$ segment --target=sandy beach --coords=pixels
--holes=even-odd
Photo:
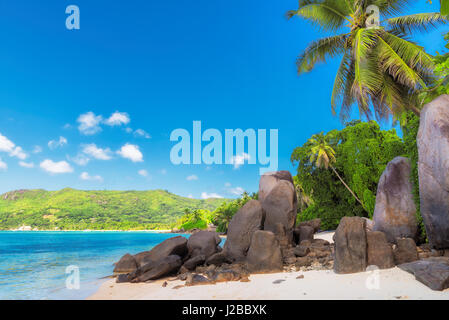
[[[293,300],[313,300],[318,299],[327,300],[331,299],[344,300],[350,299],[363,300],[403,300],[424,299],[449,300],[449,289],[441,292],[432,290],[416,280],[412,275],[396,267],[391,269],[344,275],[335,274],[332,270],[327,270],[288,272],[268,274],[257,274],[249,276],[250,282],[226,282],[210,285],[184,286],[184,282],[173,278],[163,279],[147,283],[115,283],[115,279],[111,279],[102,284],[98,291],[87,299],[93,300],[105,300],[109,299],[124,300],[211,300],[215,299],[226,300],[274,300],[278,299]],[[332,242],[333,231],[315,234],[315,238],[320,238]],[[165,280],[168,284],[163,287]]]

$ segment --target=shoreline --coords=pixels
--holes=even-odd
[[[87,300],[236,300],[357,300],[449,300],[449,289],[442,291],[434,291],[417,281],[414,276],[396,267],[395,268],[378,271],[378,288],[373,280],[374,273],[370,271],[361,273],[342,275],[336,274],[331,270],[321,270],[289,272],[265,274],[252,274],[249,278],[251,282],[223,282],[215,284],[192,286],[184,286],[184,281],[167,278],[145,283],[115,283],[115,279],[110,279],[101,285],[97,292],[87,298]],[[304,276],[298,280],[297,276]],[[168,284],[163,287],[164,281]]]

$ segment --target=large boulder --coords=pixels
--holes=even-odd
[[[288,171],[278,171],[276,172],[268,172],[261,176],[259,183],[259,188],[258,199],[262,202],[265,198],[271,191],[276,185],[279,181],[284,180],[291,182],[293,186],[293,179],[291,173]]]
[[[161,260],[171,255],[176,255],[182,258],[186,257],[187,251],[187,239],[181,235],[176,237],[170,238],[162,242],[149,251],[139,253],[134,256],[139,267],[141,267],[146,264],[150,262],[156,262]]]
[[[259,230],[259,231],[254,232],[249,250],[247,254],[247,267],[250,272],[277,272],[282,270],[283,266],[283,262],[280,247],[275,235],[275,234],[269,231],[263,231]]]
[[[182,261],[180,257],[176,255],[170,255],[157,262],[150,262],[151,268],[148,268],[148,270],[132,280],[131,282],[144,282],[150,280],[154,280],[158,279],[175,272],[181,267]]]
[[[187,242],[187,247],[190,258],[200,255],[204,255],[206,259],[218,252],[222,250],[219,246],[221,239],[218,234],[219,233],[208,231],[198,231],[190,236]]]
[[[418,165],[421,213],[426,230],[429,242],[434,248],[439,249],[449,248],[449,95],[442,95],[425,106],[421,112],[420,125],[417,140],[419,159]]]
[[[250,200],[236,213],[230,222],[228,227],[227,238],[223,250],[227,257],[233,261],[241,261],[245,259],[250,245],[252,236],[255,231],[262,229],[264,216],[262,207],[260,202],[256,200]]]
[[[416,208],[412,192],[413,187],[410,178],[411,168],[409,159],[402,157],[397,157],[389,162],[379,181],[378,185],[375,208],[373,217],[374,223],[374,227],[373,231],[381,231],[385,233],[389,242],[394,243],[396,238],[406,237],[416,239],[417,237],[418,227],[416,215]]]
[[[297,202],[296,193],[293,185],[290,181],[284,180],[280,180],[276,184],[265,197],[262,201],[262,207],[265,213],[264,230],[276,233],[277,227],[277,223],[283,224],[291,242],[293,239],[293,229],[296,223],[297,211]]]
[[[427,286],[433,290],[441,291],[449,288],[449,257],[434,257],[426,259],[407,263],[399,265],[398,267],[403,270],[408,272],[414,274],[416,279]]]
[[[418,251],[417,248],[416,244],[414,240],[410,238],[399,238],[396,240],[397,244],[396,248],[394,250],[394,256],[395,262],[397,265],[401,264],[415,261],[419,259]]]
[[[378,231],[372,232],[367,232],[367,262],[368,266],[376,266],[380,269],[384,269],[393,268],[395,265],[392,246],[388,242],[385,233]]]
[[[359,217],[343,217],[341,220],[334,236],[335,248],[335,252],[334,271],[339,274],[356,273],[365,271],[367,266],[367,240],[365,228],[365,220]]]
[[[135,271],[138,267],[136,260],[133,256],[128,253],[127,253],[117,262],[113,271],[115,273],[129,273]]]

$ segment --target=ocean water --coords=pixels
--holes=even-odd
[[[120,257],[127,253],[133,254],[150,249],[162,241],[177,235],[164,233],[148,232],[39,232],[0,231],[0,299],[32,299],[36,300],[47,299],[84,299],[96,291],[106,277],[112,274],[114,262],[118,261]],[[76,272],[72,270],[79,270],[80,288],[68,289],[66,285],[67,278],[73,278]]]

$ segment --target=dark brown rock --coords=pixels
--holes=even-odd
[[[187,253],[187,239],[181,235],[176,237],[170,238],[162,242],[149,251],[142,252],[135,255],[134,257],[136,260],[139,267],[140,267],[150,262],[157,262],[171,255],[177,255],[184,258]]]
[[[155,263],[153,267],[147,271],[131,281],[134,282],[144,282],[150,280],[155,280],[163,277],[177,271],[182,265],[182,261],[180,257],[176,255],[171,255]]]
[[[194,257],[198,255],[203,255],[207,258],[220,251],[218,247],[221,241],[221,239],[218,234],[219,233],[207,231],[198,231],[190,236],[187,243],[188,252],[190,258]]]
[[[296,192],[292,183],[285,180],[280,180],[270,191],[261,203],[265,213],[264,230],[276,233],[277,223],[283,224],[286,230],[286,233],[289,237],[289,242],[293,241],[293,229],[296,223],[297,209],[297,203]]]
[[[266,231],[256,231],[253,235],[250,247],[248,251],[247,258],[247,266],[249,271],[254,272],[272,272],[281,271],[283,266],[281,252],[279,244],[275,236],[272,232]]]
[[[319,231],[321,226],[321,219],[317,218],[316,219],[308,220],[309,221],[304,221],[300,223],[299,223],[298,227],[305,226],[309,226],[313,228],[315,233]]]
[[[310,253],[310,247],[308,246],[304,246],[300,245],[294,248],[294,254],[298,257],[303,257]]]
[[[206,261],[207,266],[208,265],[211,265],[220,266],[225,263],[229,263],[231,262],[227,257],[225,253],[226,252],[218,252],[209,257]]]
[[[402,264],[415,261],[419,259],[416,244],[414,240],[410,238],[397,238],[396,241],[397,245],[395,249],[394,250],[394,258],[396,265]]]
[[[365,220],[359,217],[343,217],[340,222],[335,234],[335,250],[334,271],[339,274],[355,273],[366,271],[367,255],[367,244],[365,226]]]
[[[206,257],[203,255],[199,255],[192,258],[191,258],[184,262],[183,267],[184,267],[188,270],[194,270],[197,266],[202,264],[206,261]]]
[[[373,217],[374,223],[373,231],[381,231],[385,233],[389,242],[395,243],[396,238],[412,238],[416,240],[418,228],[416,216],[416,208],[412,192],[413,187],[410,179],[411,169],[410,160],[403,157],[398,157],[389,162],[379,181],[376,199],[376,204]]]
[[[399,265],[398,267],[403,270],[408,272],[414,274],[416,279],[433,290],[441,291],[449,288],[449,258],[445,257],[435,257],[422,260],[407,263]]]
[[[293,179],[291,173],[288,171],[279,171],[275,172],[269,172],[262,175],[259,182],[259,189],[258,198],[261,203],[279,181],[284,180],[290,182],[293,186],[294,184]]]
[[[384,269],[393,268],[395,265],[393,253],[393,250],[390,244],[388,243],[386,235],[383,232],[377,231],[373,232],[367,232],[367,262],[368,266],[376,266],[380,269]]]
[[[420,125],[417,140],[419,159],[418,164],[421,213],[430,245],[437,249],[444,249],[449,248],[449,95],[441,95],[440,97],[425,105],[421,112],[420,121]]]
[[[255,200],[250,200],[236,213],[229,224],[227,236],[227,239],[224,245],[224,251],[231,261],[241,261],[245,259],[250,245],[252,236],[255,231],[262,229],[264,216],[262,207],[259,201]]]
[[[138,266],[136,260],[133,256],[128,253],[127,253],[117,262],[113,271],[115,273],[128,273],[132,272],[136,270]]]
[[[116,283],[125,283],[130,282],[130,278],[129,280],[128,274],[119,274],[116,279]]]
[[[185,284],[186,286],[203,285],[213,284],[213,281],[212,281],[205,277],[199,274],[189,274],[187,277]]]
[[[299,235],[299,240],[298,242],[300,243],[305,240],[313,241],[314,235],[314,230],[312,226],[303,225],[305,226],[300,226],[297,228]]]

